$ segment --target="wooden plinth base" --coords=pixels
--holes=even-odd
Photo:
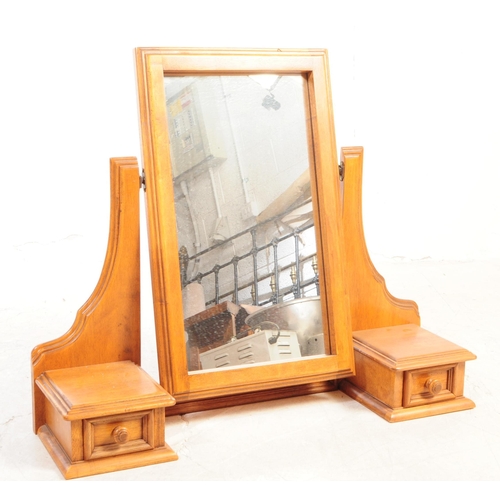
[[[417,406],[409,408],[391,408],[378,400],[369,394],[359,389],[348,381],[342,381],[339,388],[346,394],[389,422],[393,423],[420,418],[475,408],[474,402],[468,398],[462,397],[449,401],[433,403],[433,404]]]
[[[38,430],[38,435],[65,479],[71,479],[128,469],[178,460],[177,454],[166,444],[162,447],[148,451],[138,452],[123,455],[115,456],[89,461],[71,462],[64,450],[55,437],[48,426],[44,425]]]

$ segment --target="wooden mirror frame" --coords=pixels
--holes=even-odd
[[[144,172],[146,181],[145,193],[160,383],[177,400],[177,406],[169,408],[169,413],[177,413],[335,389],[337,379],[353,375],[354,363],[350,313],[345,276],[339,174],[335,138],[327,55],[326,50],[138,48],[136,55]],[[248,367],[208,371],[188,372],[176,229],[164,85],[164,76],[202,75],[266,74],[304,74],[308,91],[312,141],[311,191],[313,199],[326,356]]]

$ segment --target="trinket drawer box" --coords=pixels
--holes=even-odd
[[[353,332],[356,367],[356,375],[341,382],[341,387],[344,392],[390,422],[395,422],[473,408],[475,403],[463,396],[464,382],[465,362],[477,358],[471,352],[416,325],[408,324],[397,326]]]
[[[138,366],[128,361],[46,371],[38,377],[35,382],[44,395],[46,422],[38,432],[43,443],[66,479],[169,461],[177,459],[177,455],[165,442],[165,407],[175,404],[175,400],[158,384]]]

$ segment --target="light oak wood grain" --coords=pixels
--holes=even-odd
[[[48,370],[127,360],[140,364],[140,274],[139,219],[139,195],[140,179],[136,159],[128,157],[110,159],[111,194],[110,229],[108,247],[102,272],[98,284],[88,300],[79,310],[73,325],[67,333],[56,339],[37,346],[32,350],[33,422],[35,434],[46,421],[44,399],[35,381],[42,373]]]
[[[343,199],[342,219],[344,227],[344,240],[346,260],[346,277],[348,285],[352,327],[353,331],[409,323],[420,324],[420,318],[417,304],[411,300],[405,300],[394,297],[388,290],[384,279],[378,272],[374,266],[369,255],[365,240],[362,215],[363,147],[343,147],[341,151],[341,160],[344,164]]]
[[[44,371],[35,381],[45,398],[46,421],[38,430],[39,437],[66,479],[114,471],[168,461],[177,460],[177,455],[165,442],[165,407],[174,405],[175,401],[166,391],[138,366],[130,361],[123,361]]]

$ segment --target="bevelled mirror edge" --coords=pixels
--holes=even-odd
[[[345,291],[339,181],[337,177],[337,159],[326,50],[190,49],[138,48],[136,52],[143,158],[143,163],[147,181],[146,204],[159,368],[161,384],[180,402],[254,392],[333,380],[353,374],[354,366],[348,300]],[[172,169],[167,146],[169,141],[166,122],[165,97],[162,81],[166,74],[241,74],[243,71],[253,74],[266,73],[295,73],[307,75],[314,166],[311,170],[311,183],[315,207],[314,224],[317,229],[319,271],[322,295],[328,299],[323,301],[322,314],[327,326],[327,351],[335,354],[321,358],[294,360],[277,365],[255,366],[211,372],[188,372],[183,332],[178,333],[182,318],[182,300],[179,281],[180,268],[175,240],[175,211],[173,207],[174,192],[167,175]]]

